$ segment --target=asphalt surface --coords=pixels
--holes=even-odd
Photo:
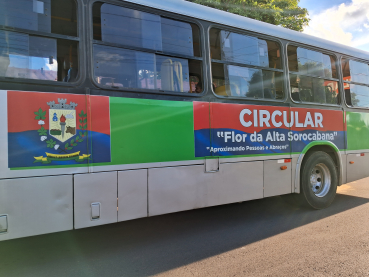
[[[369,177],[340,187],[336,199],[330,208],[317,211],[293,207],[286,203],[279,197],[270,198],[135,220],[96,227],[0,242],[0,276],[149,276],[153,275],[164,276],[369,276]]]

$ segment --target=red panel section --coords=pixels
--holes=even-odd
[[[46,102],[56,101],[54,102],[58,104],[58,99],[67,99],[67,103],[73,102],[78,104],[76,108],[77,116],[82,110],[87,113],[88,123],[88,129],[92,131],[110,135],[110,110],[109,97],[103,96],[92,96],[69,94],[46,93],[36,92],[8,91],[7,97],[8,99],[8,132],[20,132],[39,129],[40,126],[35,118],[35,114],[41,107],[42,111],[46,111],[43,128],[49,129],[49,107]],[[89,99],[90,110],[87,107],[87,103],[86,99]],[[77,119],[77,128],[78,130],[79,123]]]
[[[207,129],[211,128],[210,127],[210,120],[209,107],[209,103],[207,102],[193,102],[194,116],[194,130]]]
[[[289,129],[289,124],[293,117],[293,122],[291,130],[298,131],[310,130],[327,131],[344,131],[343,115],[342,111],[338,111],[318,109],[294,108],[271,106],[244,105],[240,104],[215,103],[210,103],[211,113],[211,128],[225,128],[249,132],[258,132],[262,130],[280,128]],[[251,124],[247,127],[241,124],[240,114],[244,110],[248,111],[243,114],[243,121]],[[274,125],[276,122],[278,126]]]
[[[325,110],[321,109],[301,108],[291,108],[291,110],[294,114],[294,122],[293,126],[290,130],[297,131],[309,130],[330,131],[345,131],[343,119],[343,111]],[[300,125],[306,125],[306,127],[296,127]],[[322,118],[321,123],[319,125],[320,120],[320,114]],[[311,117],[312,121],[309,121]],[[310,116],[307,114],[310,113]],[[298,121],[295,119],[298,118]],[[309,123],[312,122],[313,124]]]
[[[91,114],[91,131],[102,133],[109,135],[110,135],[110,110],[109,97],[103,96],[90,96]]]
[[[39,129],[40,126],[35,118],[36,116],[34,112],[36,112],[41,108],[44,112],[46,110],[43,128],[48,129],[49,127],[49,117],[48,113],[49,107],[46,102],[54,101],[58,104],[58,98],[68,99],[67,100],[69,104],[71,100],[79,105],[75,108],[78,114],[82,110],[87,111],[86,106],[85,95],[60,94],[54,93],[26,92],[18,91],[8,91],[7,95],[8,107],[8,132],[20,132]]]
[[[289,109],[288,107],[263,106],[251,105],[233,104],[223,103],[211,103],[211,128],[226,128],[244,131],[247,132],[258,132],[265,129],[272,129],[277,128],[270,123],[270,127],[265,126],[261,127],[258,123],[259,128],[254,126],[254,119],[255,109],[258,113],[261,110],[267,110],[270,114],[274,112],[272,111],[278,110],[282,112],[284,111],[288,113]],[[240,114],[243,109],[247,109],[251,111],[251,115],[245,114],[243,119],[247,122],[252,122],[252,125],[249,127],[245,127],[241,124],[240,119]],[[277,116],[275,120],[283,120],[281,116]],[[283,124],[280,128],[287,128]],[[259,120],[259,113],[257,117]]]

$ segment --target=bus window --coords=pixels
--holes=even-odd
[[[198,26],[194,24],[167,18],[158,15],[104,3],[98,2],[93,5],[93,35],[95,40],[99,40],[103,43],[117,46],[94,44],[94,79],[99,85],[120,88],[138,88],[185,93],[202,93],[202,63],[199,58],[193,60],[189,57],[200,57],[200,35]]]
[[[356,107],[369,108],[369,87],[355,84],[348,84],[346,85],[345,94],[347,91],[346,100],[346,101],[349,106]]]
[[[210,47],[212,62],[212,70],[214,91],[217,95],[224,96],[243,97],[255,99],[284,99],[283,84],[283,74],[281,65],[280,48],[278,43],[272,41],[259,39],[259,38],[247,35],[243,35],[213,28],[210,31]],[[224,63],[219,63],[220,59]]]
[[[94,62],[95,66],[94,71],[95,75],[95,79],[98,84],[109,86],[122,87],[138,88],[155,89],[155,55],[151,53],[145,53],[137,51],[99,45],[94,45]]]
[[[251,36],[238,34],[213,28],[210,31],[210,41],[211,59],[220,60],[257,66],[281,69],[280,48],[278,43],[272,41],[264,40]]]
[[[163,46],[163,52],[174,53],[182,54],[190,56],[194,56],[193,38],[191,25],[188,23],[170,19],[165,18],[161,18],[161,26]]]
[[[344,81],[350,81],[358,83],[367,84],[369,85],[369,65],[365,63],[354,61],[355,60],[342,59],[342,63],[343,77]]]
[[[293,46],[288,46],[288,58],[289,70],[295,72],[305,75],[309,75],[316,76],[324,78],[332,78],[337,79],[337,73],[335,59],[333,56],[328,55],[315,51],[299,47]]]
[[[162,51],[161,22],[160,16],[113,5],[107,4],[103,4],[101,7],[101,40],[105,42],[115,43],[124,45],[150,49],[155,50]]]
[[[200,77],[197,77],[197,82],[192,90],[190,86],[190,72],[196,72],[194,68],[201,68],[201,62],[150,53],[101,45],[94,45],[94,69],[95,81],[102,86],[107,86],[119,88],[132,88],[153,89],[166,91],[183,92],[202,92],[202,85],[200,81]],[[191,75],[193,80],[195,75]]]
[[[336,81],[326,80],[309,76],[290,74],[291,95],[293,100],[297,102],[309,102],[325,104],[339,104],[338,93],[338,82]]]
[[[157,81],[156,79],[157,85],[157,89],[166,91],[185,92],[190,92],[189,81],[189,71],[188,60],[184,59],[176,58],[165,56],[161,56],[157,55],[156,58]]]
[[[52,1],[28,0],[17,1],[11,0],[0,0],[2,7],[0,10],[0,25],[16,28],[49,33],[72,36],[77,36],[77,8],[75,0],[50,0]]]
[[[339,104],[339,91],[335,58],[329,55],[303,48],[289,45],[287,50],[288,52],[288,63],[290,72],[295,72],[290,74],[290,78],[291,96],[294,101],[299,102],[305,102],[325,104]]]
[[[342,65],[343,78],[344,84],[346,104],[349,106],[354,107],[369,108],[369,87],[366,85],[369,85],[369,65],[365,63],[360,62],[343,58],[341,63]]]
[[[94,4],[93,12],[94,16],[94,39],[112,43],[116,43],[125,46],[131,46],[159,51],[166,53],[180,54],[190,56],[200,56],[199,46],[199,29],[197,25],[167,18],[158,15],[99,2]]]
[[[74,41],[36,36],[26,34],[0,30],[0,76],[4,77],[19,78],[54,81],[66,81],[71,82],[75,81],[78,74],[78,62],[77,53],[78,43]]]
[[[78,48],[78,39],[69,40],[71,36],[77,37],[77,5],[75,0],[23,0],[19,1],[1,0],[0,21],[0,25],[11,27],[11,31],[0,30],[0,77],[66,82],[75,82],[79,73]]]
[[[244,97],[256,99],[284,99],[283,86],[283,73],[266,70],[229,65],[225,65],[217,63],[212,63],[213,84],[214,92],[218,95],[223,96]]]
[[[262,70],[263,78],[263,84],[264,98],[275,99],[283,100],[284,96],[284,92],[283,86],[284,88],[284,82],[283,73],[264,70]]]

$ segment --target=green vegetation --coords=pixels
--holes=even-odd
[[[300,0],[186,0],[188,1],[204,5],[225,11],[272,24],[281,26],[296,31],[303,31],[303,27],[308,25],[309,21],[307,9],[298,6]]]

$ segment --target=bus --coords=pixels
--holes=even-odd
[[[337,186],[369,176],[369,53],[291,30],[181,0],[0,0],[0,240],[4,240],[88,227],[200,208],[282,195],[314,209],[327,208],[335,198]]]

